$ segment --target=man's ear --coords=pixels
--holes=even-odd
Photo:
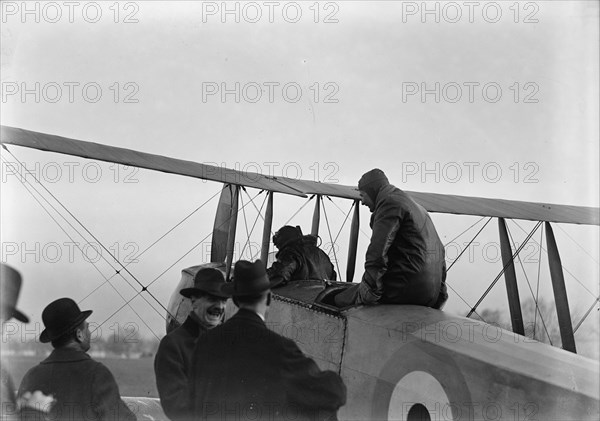
[[[83,342],[84,338],[84,333],[82,328],[81,327],[77,327],[75,330],[75,337],[78,342]]]

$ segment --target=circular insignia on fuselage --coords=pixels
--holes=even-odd
[[[426,420],[428,415],[430,420],[445,421],[452,421],[454,418],[452,412],[452,405],[441,384],[429,373],[422,371],[412,371],[400,379],[394,388],[389,404],[388,413],[388,420],[404,420],[408,421],[417,420]]]
[[[390,357],[379,373],[374,389],[371,410],[371,420],[427,420],[427,413],[431,420],[471,420],[473,416],[471,397],[468,385],[451,350],[430,342],[416,340],[402,346]]]

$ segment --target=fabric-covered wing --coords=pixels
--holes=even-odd
[[[305,197],[314,194],[357,200],[360,198],[357,187],[281,177],[273,177],[255,173],[244,172],[122,148],[72,139],[2,125],[1,130],[1,143],[13,144],[26,147],[154,170],[231,184],[241,185],[259,189]],[[600,225],[600,212],[599,208],[516,201],[407,191],[412,198],[430,212],[480,216],[486,216],[539,221],[593,225]]]
[[[273,177],[269,177],[254,173],[237,171],[225,168],[184,160],[146,153],[133,150],[73,139],[11,127],[2,125],[1,130],[1,142],[42,150],[131,166],[187,176],[230,184],[242,185],[259,189],[272,191],[305,197],[303,193],[281,184]]]

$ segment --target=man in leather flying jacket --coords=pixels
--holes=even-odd
[[[439,238],[433,223],[427,211],[413,200],[402,190],[390,184],[384,172],[379,169],[373,169],[363,175],[358,184],[359,191],[363,205],[367,205],[372,213],[370,224],[372,231],[372,237],[366,253],[365,270],[361,282],[347,289],[335,297],[335,304],[339,307],[361,304],[367,305],[380,303],[409,304],[421,305],[441,309],[448,297],[445,281],[446,271],[444,247]]]
[[[273,238],[273,242],[279,251],[276,255],[277,260],[267,271],[270,280],[274,281],[279,280],[278,286],[284,286],[288,281],[299,280],[336,280],[336,274],[334,267],[327,254],[317,246],[317,237],[312,235],[303,235],[300,227],[284,226],[277,231]]]

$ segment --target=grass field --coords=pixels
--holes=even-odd
[[[95,360],[104,363],[114,375],[122,396],[149,397],[158,397],[153,367],[153,358],[128,359],[110,358],[99,358]],[[7,362],[16,387],[20,384],[22,378],[28,369],[40,362],[43,358],[39,357],[11,356],[4,359]]]

